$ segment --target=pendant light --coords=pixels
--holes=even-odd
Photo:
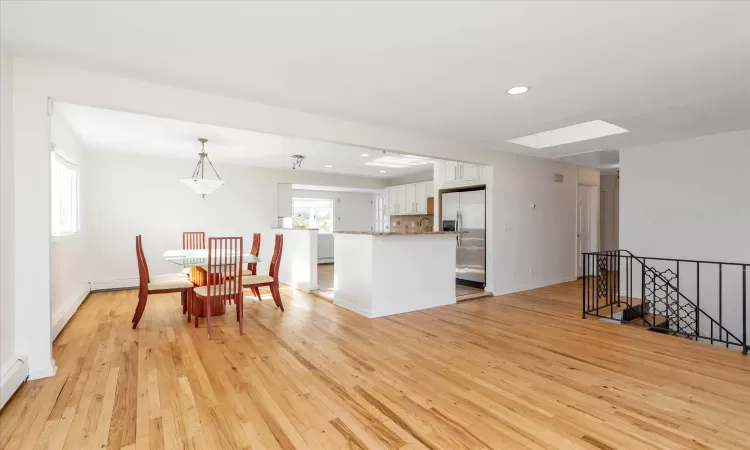
[[[199,160],[193,173],[191,178],[187,179],[181,179],[180,181],[189,187],[195,192],[205,198],[206,195],[213,192],[224,184],[207,155],[205,151],[205,144],[208,140],[204,138],[199,138],[198,140],[201,144],[201,150],[199,154]],[[209,166],[216,176],[216,179],[205,179],[204,176],[205,161],[207,161]]]

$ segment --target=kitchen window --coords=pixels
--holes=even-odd
[[[334,230],[334,199],[304,198],[293,198],[293,208],[292,227],[300,229],[317,228],[320,233],[332,233]]]
[[[51,156],[51,228],[53,236],[58,236],[71,235],[78,232],[78,167],[68,161],[57,153],[53,152]]]

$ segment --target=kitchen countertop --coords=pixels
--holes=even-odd
[[[361,231],[363,232],[355,231],[334,231],[334,234],[344,234],[359,235],[382,236],[403,236],[426,235],[454,235],[460,233],[455,231],[429,231],[407,232],[379,232]]]

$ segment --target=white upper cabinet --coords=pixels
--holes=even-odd
[[[388,215],[400,215],[423,214],[427,214],[427,197],[434,197],[434,184],[431,180],[426,182],[415,183],[404,185],[394,186],[387,188],[388,202]]]
[[[444,185],[470,185],[472,181],[479,181],[481,178],[481,166],[476,164],[446,161],[444,162],[435,163],[442,165],[444,179],[442,181]]]
[[[416,213],[416,204],[417,200],[416,191],[416,184],[410,184],[404,185],[405,193],[405,202],[404,213]]]
[[[389,200],[389,211],[388,211],[390,215],[399,214],[404,214],[408,213],[406,202],[406,195],[405,186],[395,186],[388,188]]]
[[[415,189],[414,211],[415,213],[426,214],[427,210],[427,198],[429,194],[427,190],[427,182],[423,182],[413,185]]]
[[[479,166],[475,164],[465,163],[459,163],[459,179],[465,181],[471,180],[475,180],[479,178]]]
[[[447,183],[454,182],[459,180],[459,163],[449,161],[444,163],[445,167],[445,182]]]

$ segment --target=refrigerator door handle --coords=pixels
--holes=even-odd
[[[459,247],[461,247],[462,242],[461,235],[461,226],[462,228],[460,210],[458,210],[456,216],[456,230],[458,234],[457,236],[458,246]]]

